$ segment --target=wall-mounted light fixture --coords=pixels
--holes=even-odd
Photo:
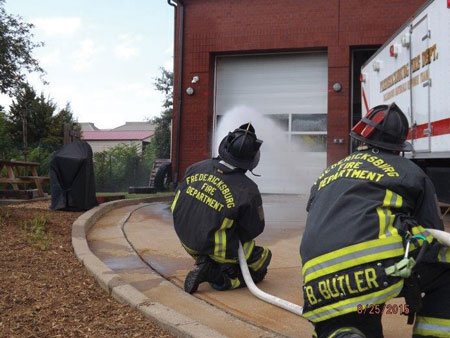
[[[190,96],[192,96],[194,93],[195,92],[193,88],[192,87],[188,87],[186,90],[186,93]]]
[[[332,86],[334,92],[340,92],[342,89],[342,85],[338,82],[337,82],[333,84],[333,88]]]
[[[382,63],[383,62],[379,60],[375,60],[372,65],[374,71],[379,72],[381,68]]]

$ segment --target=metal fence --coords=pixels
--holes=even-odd
[[[150,149],[145,149],[141,152],[137,151],[136,147],[122,145],[103,152],[95,153],[93,158],[95,182],[97,192],[127,192],[130,186],[148,186],[150,175],[152,169],[154,157]],[[38,174],[44,176],[49,175],[50,163],[53,153],[63,147],[40,143],[28,145],[28,150],[26,156],[24,153],[23,144],[10,142],[5,146],[0,148],[0,159],[22,161],[36,162],[40,163],[38,170]]]

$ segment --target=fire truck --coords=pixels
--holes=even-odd
[[[381,104],[388,104],[395,102],[407,116],[410,124],[408,139],[413,144],[414,150],[411,154],[405,154],[423,168],[430,177],[435,185],[439,201],[450,203],[450,0],[433,0],[427,2],[382,46],[367,61],[361,68],[361,88],[362,116],[366,114],[369,108]]]

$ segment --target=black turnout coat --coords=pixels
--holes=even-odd
[[[244,243],[252,240],[262,233],[265,226],[261,195],[256,184],[245,175],[245,171],[238,168],[232,169],[220,163],[220,158],[205,160],[191,165],[186,171],[185,176],[177,188],[172,207],[175,231],[183,245],[189,249],[201,254],[213,255],[225,263],[230,259],[235,260],[238,255],[238,240]]]

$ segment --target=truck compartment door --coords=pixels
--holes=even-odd
[[[412,76],[411,83],[411,109],[412,141],[416,152],[431,152],[431,137],[432,131],[431,120],[430,99],[431,81],[429,69],[429,64],[426,52],[429,46],[431,35],[428,22],[428,15],[426,14],[413,22],[411,36],[411,60],[410,64]]]

